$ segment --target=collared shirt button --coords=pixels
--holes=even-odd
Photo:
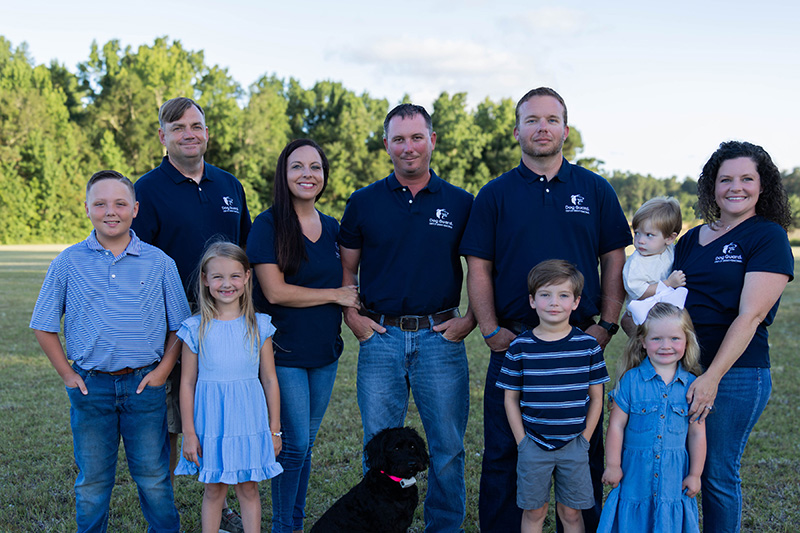
[[[112,274],[111,277],[114,278],[117,276],[114,274]]]
[[[662,436],[660,435],[657,436],[658,439],[662,439]]]
[[[665,392],[663,395],[663,398],[667,398],[668,396]]]
[[[549,193],[550,192],[549,188],[545,190],[547,191],[545,192]]]
[[[655,457],[656,459],[660,459],[660,455],[657,454]]]
[[[413,199],[409,199],[409,204],[412,204],[413,203]]]
[[[662,413],[660,416],[661,419],[664,419],[665,417],[664,413],[663,415]]]

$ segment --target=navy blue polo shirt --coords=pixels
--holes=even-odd
[[[132,227],[140,239],[161,249],[175,261],[185,290],[191,302],[195,289],[195,272],[207,244],[215,240],[226,240],[245,247],[251,222],[242,185],[233,175],[205,162],[204,174],[199,184],[179,172],[165,156],[160,166],[143,175],[134,183],[139,209],[137,217],[133,220]]]
[[[759,216],[753,216],[703,247],[698,242],[700,227],[693,228],[677,242],[673,269],[685,271],[688,294],[685,305],[694,323],[701,350],[701,364],[706,368],[711,364],[730,326],[739,313],[740,298],[746,274],[750,272],[766,272],[784,274],[793,279],[794,260],[786,231],[782,227]],[[735,367],[770,367],[767,327],[772,324],[779,305],[780,298],[769,311],[744,352],[734,364]]]
[[[294,367],[313,368],[330,364],[341,355],[343,344],[340,334],[342,313],[341,307],[335,303],[302,308],[270,304],[263,293],[256,277],[254,283],[254,301],[257,311],[269,314],[277,330],[273,337],[274,352],[276,365]],[[334,218],[319,213],[323,231],[316,243],[303,236],[308,260],[303,262],[295,274],[285,276],[286,283],[309,288],[339,288],[342,283],[342,268],[337,241],[339,225]],[[275,233],[273,213],[272,207],[255,218],[247,243],[248,258],[253,265],[262,263],[277,264],[277,256],[275,252]]]
[[[463,274],[458,248],[474,200],[471,194],[441,179],[432,170],[429,184],[413,196],[407,188],[400,184],[394,174],[354,192],[348,201],[340,228],[339,243],[342,247],[361,250],[360,271],[360,291],[363,304],[372,311],[392,316],[433,314],[459,305]]]
[[[614,190],[604,178],[564,159],[557,175],[549,182],[526,167],[523,163],[486,184],[477,195],[460,248],[461,254],[492,261],[496,313],[499,319],[520,321],[530,325],[538,324],[538,318],[529,305],[527,279],[530,269],[542,261],[550,259],[562,259],[575,263],[586,279],[579,308],[572,313],[571,322],[578,324],[600,314],[601,290],[598,268],[600,255],[632,244],[631,232]]]

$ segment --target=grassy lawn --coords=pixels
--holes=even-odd
[[[73,485],[77,472],[73,462],[68,400],[61,381],[39,348],[27,324],[48,263],[56,254],[52,251],[0,250],[0,375],[0,419],[4,420],[0,445],[0,531],[71,531],[75,530]],[[773,394],[765,412],[751,436],[742,465],[744,502],[743,531],[796,532],[800,518],[800,451],[798,440],[800,424],[800,332],[795,326],[800,320],[800,285],[794,281],[786,290],[776,322],[771,326]],[[346,345],[328,413],[318,436],[307,503],[307,530],[329,505],[361,478],[361,428],[355,389],[357,344],[350,332],[345,332]],[[482,394],[489,351],[475,331],[466,339],[471,371],[470,416],[466,439],[467,519],[464,525],[465,531],[478,531],[478,486],[482,448]],[[136,488],[129,475],[122,451],[111,506],[110,531],[143,531],[146,526],[139,510]],[[180,477],[176,483],[176,501],[185,531],[200,531],[201,484],[192,478]],[[260,484],[264,508],[263,528],[268,531],[271,511],[269,482]],[[625,336],[618,334],[606,352],[607,365],[613,369]],[[407,422],[421,430],[420,420],[412,405]],[[423,531],[421,504],[412,531]],[[546,529],[553,532],[552,511]],[[425,474],[421,476],[421,495],[425,490]]]

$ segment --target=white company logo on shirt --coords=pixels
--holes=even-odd
[[[222,199],[223,203],[222,207],[222,211],[228,213],[235,213],[239,215],[240,211],[238,207],[234,206],[234,199],[228,196],[223,196]]]
[[[714,262],[715,264],[722,263],[743,263],[743,258],[740,252],[737,255],[737,250],[739,247],[737,243],[733,242],[727,244],[722,247],[722,255],[716,256]]]
[[[580,213],[588,215],[591,213],[589,207],[582,205],[585,199],[582,195],[578,194],[574,194],[570,196],[570,204],[565,205],[565,213]]]
[[[441,208],[435,210],[435,217],[429,218],[429,225],[434,226],[443,227],[453,229],[453,222],[446,220],[450,213],[445,209]]]

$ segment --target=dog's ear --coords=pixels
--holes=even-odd
[[[388,433],[386,429],[373,436],[364,449],[366,456],[366,464],[368,469],[384,469],[387,461],[384,444],[387,438]]]

